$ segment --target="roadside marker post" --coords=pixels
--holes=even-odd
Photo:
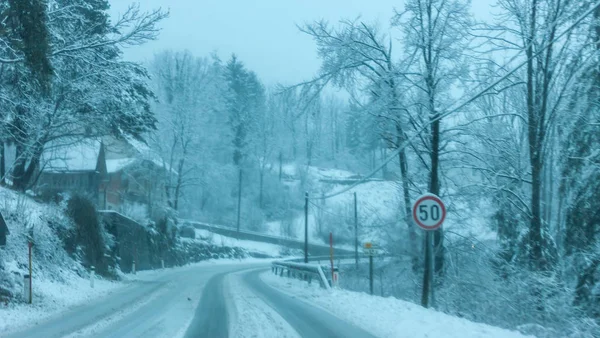
[[[375,250],[371,242],[366,242],[364,245],[365,250],[369,256],[369,278],[370,294],[373,295],[373,257],[375,254]]]
[[[30,303],[31,296],[30,298],[31,292],[30,288],[31,286],[31,282],[30,284],[31,279],[30,275],[26,274],[27,275],[24,275],[23,294],[23,299],[28,303]]]
[[[95,267],[93,266],[91,266],[90,279],[90,287],[93,288],[94,288],[94,283],[95,271]]]
[[[422,301],[422,305],[426,308],[434,304],[434,283],[433,276],[434,268],[433,239],[432,232],[440,228],[445,220],[446,214],[446,209],[445,205],[439,197],[433,194],[426,194],[419,197],[412,206],[412,215],[415,222],[419,227],[426,231],[425,246],[425,266],[423,280]]]

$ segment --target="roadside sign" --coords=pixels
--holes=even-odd
[[[425,194],[418,198],[414,204],[412,210],[413,218],[417,225],[423,229],[429,231],[436,230],[440,228],[446,217],[446,209],[444,204],[439,197],[433,194]]]
[[[371,256],[373,256],[376,254],[376,250],[371,242],[366,242],[364,245],[364,251],[367,255]]]

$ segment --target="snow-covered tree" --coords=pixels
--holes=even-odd
[[[53,1],[48,4],[49,60],[54,73],[48,86],[40,88],[26,70],[26,58],[20,53],[1,60],[4,71],[1,79],[4,83],[2,105],[8,116],[3,120],[11,142],[16,144],[16,161],[11,173],[15,189],[25,189],[35,182],[34,173],[39,164],[44,147],[47,143],[60,138],[113,134],[117,136],[130,135],[137,137],[153,127],[155,120],[148,106],[154,96],[147,85],[147,73],[141,65],[121,60],[121,50],[123,46],[140,44],[155,37],[157,33],[156,24],[167,15],[160,11],[142,14],[136,6],[130,7],[115,23],[111,23],[106,12],[108,8],[108,1]]]

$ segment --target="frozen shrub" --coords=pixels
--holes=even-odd
[[[95,207],[92,201],[86,197],[79,195],[74,195],[67,201],[67,214],[72,219],[75,226],[75,236],[77,245],[79,249],[78,252],[81,256],[82,262],[84,266],[95,266],[98,273],[105,274],[108,270],[104,261],[105,245],[105,236],[102,224],[99,220]]]

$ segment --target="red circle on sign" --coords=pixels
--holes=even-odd
[[[437,230],[441,226],[445,219],[446,215],[446,211],[444,203],[442,202],[440,198],[434,195],[425,195],[418,199],[413,205],[413,219],[417,224],[420,227],[425,230]],[[427,225],[421,222],[417,216],[417,210],[419,206],[422,202],[426,201],[431,200],[440,206],[441,210],[441,217],[439,221],[433,225]]]

